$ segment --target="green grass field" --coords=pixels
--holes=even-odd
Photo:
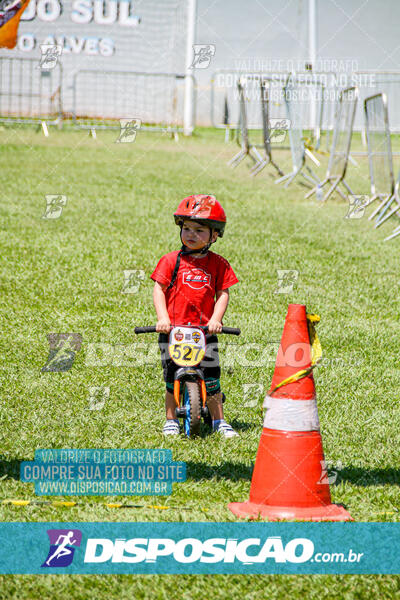
[[[103,498],[82,498],[78,507],[58,509],[50,506],[0,507],[1,521],[235,521],[226,504],[248,498],[252,469],[262,428],[261,397],[257,406],[243,407],[243,384],[260,383],[267,392],[274,368],[273,356],[265,367],[250,366],[259,356],[256,348],[246,354],[247,362],[236,359],[244,344],[264,344],[280,340],[288,303],[302,303],[322,317],[318,329],[325,360],[315,373],[325,457],[339,474],[332,490],[333,501],[345,504],[356,521],[400,521],[400,466],[399,349],[400,321],[398,256],[400,237],[390,242],[382,241],[399,221],[392,219],[376,231],[366,217],[346,220],[347,204],[336,196],[323,205],[304,199],[305,188],[294,182],[287,190],[274,184],[268,168],[252,180],[245,161],[234,171],[225,166],[237,147],[223,142],[223,132],[200,131],[191,139],[180,138],[178,144],[165,136],[140,132],[133,144],[116,144],[116,132],[102,132],[95,141],[84,132],[51,132],[48,139],[30,129],[2,128],[0,135],[3,168],[1,172],[1,388],[0,401],[1,449],[1,498],[35,499],[33,485],[19,481],[19,461],[32,460],[36,448],[172,448],[174,460],[187,461],[187,482],[175,485],[172,496],[156,500],[171,509],[108,509]],[[224,238],[212,248],[230,261],[241,283],[233,288],[224,324],[242,328],[241,338],[221,339],[221,347],[228,342],[231,357],[222,373],[226,418],[241,433],[238,440],[223,440],[209,434],[194,440],[165,440],[162,436],[164,387],[156,353],[147,366],[136,366],[129,349],[136,343],[133,326],[155,323],[150,275],[160,255],[179,248],[179,236],[172,215],[180,199],[193,193],[212,193],[223,203],[229,220]],[[138,598],[153,599],[243,598],[392,598],[400,596],[400,577],[389,576],[168,576],[0,576],[0,598]],[[69,372],[41,373],[49,352],[48,333],[80,333],[84,341]],[[350,166],[347,180],[358,194],[369,194],[367,158],[357,158],[358,167]],[[59,219],[44,219],[46,194],[66,194],[67,202]],[[277,294],[277,269],[298,269],[298,279],[291,294]],[[136,294],[121,293],[124,269],[144,270],[145,276]],[[110,387],[110,395],[102,410],[89,410],[89,387]],[[90,349],[102,342],[113,352],[96,366],[90,358]],[[286,173],[291,168],[288,152],[276,152],[276,159]],[[154,504],[154,497],[134,498],[140,504]],[[323,165],[317,171],[322,178],[327,160],[323,155]],[[155,335],[139,341],[156,342]]]

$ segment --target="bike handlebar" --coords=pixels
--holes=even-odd
[[[152,333],[156,332],[156,327],[154,326],[145,326],[143,327],[135,327],[134,330],[135,334],[148,333]]]
[[[134,330],[135,334],[150,333],[155,333],[156,331],[156,327],[154,326],[145,326],[143,327],[135,327]],[[240,335],[241,331],[239,328],[226,327],[224,326],[223,325],[221,333],[223,334]],[[203,329],[205,334],[208,333],[208,327],[206,326],[199,326],[197,327]]]
[[[240,328],[236,328],[228,327],[223,326],[222,329],[221,333],[226,334],[236,335],[240,335],[241,333],[241,332]],[[204,328],[208,331],[208,327]]]

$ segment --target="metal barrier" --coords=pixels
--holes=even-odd
[[[277,184],[286,181],[285,188],[290,185],[297,175],[301,174],[308,182],[314,184],[319,181],[317,177],[313,172],[306,164],[306,154],[319,166],[319,162],[305,146],[303,132],[303,116],[301,112],[301,105],[298,101],[298,96],[300,92],[297,77],[291,74],[288,77],[284,88],[289,130],[290,147],[291,151],[293,168],[292,172],[276,180]],[[304,166],[310,175],[303,171]]]
[[[327,171],[325,179],[306,194],[305,198],[309,197],[330,182],[331,186],[323,199],[325,202],[336,189],[345,200],[346,198],[338,186],[342,184],[350,194],[354,195],[344,178],[346,173],[349,157],[355,114],[358,97],[358,89],[354,86],[341,91],[336,117],[332,144]]]
[[[361,132],[362,140],[364,147],[368,146],[365,125],[365,114],[363,108],[365,99],[376,95],[379,93],[385,93],[387,100],[391,105],[391,116],[390,125],[392,133],[400,133],[400,114],[398,100],[400,93],[400,71],[377,71],[368,70],[364,71],[358,71],[348,76],[348,85],[351,86],[355,85],[359,90],[360,110],[356,111],[353,131]],[[368,150],[353,150],[350,156],[361,157],[368,156]],[[392,152],[392,156],[400,156],[400,152]]]
[[[279,175],[284,176],[284,174],[279,167],[274,161],[272,157],[271,142],[271,124],[269,114],[269,91],[270,81],[262,79],[260,81],[260,102],[263,131],[263,143],[265,155],[265,158],[253,167],[251,174],[256,175],[266,166],[270,164],[275,168]]]
[[[0,57],[0,121],[4,123],[17,123],[36,124],[44,121],[48,125],[61,125],[62,117],[62,83],[63,77],[61,64],[59,61],[52,70],[44,70],[39,67],[39,60],[31,58]]]
[[[397,213],[397,215],[400,211],[400,171],[399,171],[394,190],[394,198],[397,204],[397,209],[396,206],[394,211],[392,210],[390,216],[389,214],[389,218],[392,214]],[[400,234],[400,225],[398,225],[393,231],[391,235],[387,236],[384,241],[387,241],[396,237]]]
[[[305,81],[309,80],[319,81],[323,86],[323,116],[321,113],[321,130],[325,132],[324,146],[326,151],[331,151],[335,118],[338,108],[340,92],[350,87],[357,87],[359,91],[359,97],[362,102],[365,98],[381,92],[385,93],[391,106],[391,115],[390,124],[392,133],[400,133],[400,105],[398,101],[400,94],[400,70],[382,71],[365,70],[353,72],[299,72],[298,76]],[[238,121],[235,112],[236,108],[232,92],[236,85],[238,78],[247,72],[240,70],[234,70],[222,69],[214,72],[211,78],[211,93],[210,116],[212,126],[218,129],[235,128]],[[281,92],[270,97],[270,117],[284,118],[282,111],[284,105],[282,77],[286,79],[289,72],[263,72],[259,71],[252,74],[282,82],[280,83]],[[319,148],[318,142],[319,136],[317,122],[312,120],[311,103],[309,109],[304,118],[304,129],[313,129],[314,140],[312,144],[315,149]],[[353,131],[360,132],[365,146],[366,140],[363,110],[360,102],[360,110],[356,110]],[[230,121],[228,125],[223,122],[225,100],[229,108]],[[351,151],[351,156],[367,156],[367,150]],[[393,152],[393,156],[399,156],[400,152]]]
[[[398,100],[400,96],[400,71],[380,71],[367,70],[351,73],[336,73],[332,75],[336,81],[337,89],[344,89],[348,87],[357,87],[359,93],[360,105],[360,109],[356,111],[353,128],[353,131],[361,132],[364,145],[366,145],[366,136],[363,103],[366,98],[381,93],[385,94],[391,106],[391,114],[390,127],[392,133],[400,133],[400,112]],[[332,102],[328,102],[326,106],[327,113],[324,119],[325,125],[327,150],[330,151],[330,144],[334,123],[334,116],[338,110]],[[352,151],[350,156],[367,156],[367,151]],[[400,155],[400,152],[393,152],[394,157]]]
[[[369,204],[379,198],[381,202],[370,216],[369,221],[378,215],[375,228],[377,228],[395,214],[399,214],[400,210],[399,185],[399,177],[394,183],[393,163],[388,111],[388,103],[386,94],[380,93],[365,99],[364,107],[371,185],[371,197]],[[400,227],[397,227],[392,234],[386,240],[396,237],[400,232]]]
[[[385,94],[381,93],[364,99],[364,109],[368,151],[369,166],[371,187],[371,197],[368,204],[372,203],[379,198],[381,202],[375,211],[370,215],[369,220],[374,218],[379,212],[378,223],[375,225],[378,226],[383,216],[392,203],[393,199],[395,183],[394,182],[392,152],[389,124],[387,98]]]
[[[355,72],[352,76],[353,81],[352,85],[356,85],[359,89],[360,99],[363,100],[379,93],[384,93],[391,108],[390,128],[392,133],[400,133],[400,109],[398,100],[400,96],[400,71],[393,70],[391,71],[378,71],[366,70]],[[355,130],[363,130],[365,123],[360,110],[355,121]]]
[[[256,102],[248,106],[247,115],[249,130],[262,132],[263,128],[259,105],[259,98],[260,94],[258,84],[262,80],[269,81],[269,97],[270,103],[269,116],[273,118],[286,118],[283,89],[287,77],[285,73],[231,71],[220,69],[213,74],[211,80],[211,95],[210,114],[212,126],[218,129],[236,129],[240,121],[240,108],[237,96],[238,82],[242,80],[251,81],[257,86],[257,94],[253,96]],[[227,111],[229,115],[229,123],[225,122]],[[261,133],[257,144],[262,145]],[[220,115],[217,106],[219,105],[221,109]]]
[[[261,144],[254,144],[249,141],[249,130],[245,90],[248,79],[242,78],[237,82],[239,102],[239,121],[236,134],[236,140],[241,149],[228,163],[228,165],[234,168],[241,163],[243,159],[247,156],[255,163],[256,168],[263,160],[258,150]],[[251,78],[249,82],[253,82]]]
[[[211,78],[211,89],[210,118],[213,127],[220,129],[235,128],[240,118],[235,91],[240,78],[269,81],[270,118],[277,119],[286,119],[286,113],[284,87],[290,72],[247,72],[240,70],[226,70],[222,69],[214,72]],[[323,78],[330,74],[304,72],[295,74],[301,84],[309,88],[313,86],[320,89],[316,112],[312,115],[312,103],[303,100],[302,107],[302,119],[305,129],[311,130],[314,146],[318,147],[321,131],[324,127],[323,118],[325,102],[329,92]],[[248,111],[249,129],[262,130],[262,124],[258,113],[252,113]],[[226,109],[227,105],[230,118],[226,124]],[[335,86],[336,95],[338,94]]]
[[[119,119],[139,119],[142,123],[141,128],[150,131],[159,131],[175,133],[183,131],[183,113],[185,75],[170,73],[156,73],[125,71],[81,70],[75,73],[72,86],[73,94],[73,121],[77,127],[85,129],[120,129]],[[190,76],[194,83],[194,88],[196,91],[196,82],[194,77]],[[194,113],[192,122],[196,122]]]
[[[324,105],[327,98],[326,87],[322,80],[320,75],[309,72],[301,74],[293,73],[290,78],[296,85],[296,95],[289,100],[293,108],[296,113],[298,122],[306,147],[311,147],[316,150],[320,147],[321,141],[321,132],[323,125]],[[310,137],[306,138],[305,131],[309,132]],[[287,95],[285,92],[285,102],[287,105]]]

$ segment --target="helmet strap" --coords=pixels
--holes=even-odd
[[[176,280],[181,260],[181,255],[188,255],[200,252],[202,254],[208,252],[209,249],[212,243],[212,236],[214,230],[210,229],[210,240],[202,249],[198,250],[191,250],[186,247],[182,241],[182,246],[178,254],[173,273],[169,284],[165,291],[167,291],[172,288]],[[182,240],[182,225],[180,231],[181,242]]]

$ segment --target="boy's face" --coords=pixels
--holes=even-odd
[[[183,244],[191,250],[199,250],[209,243],[210,239],[210,228],[205,225],[190,220],[186,220],[183,224],[182,229],[182,240]],[[217,232],[213,232],[212,239],[213,242],[217,240],[218,234]]]

